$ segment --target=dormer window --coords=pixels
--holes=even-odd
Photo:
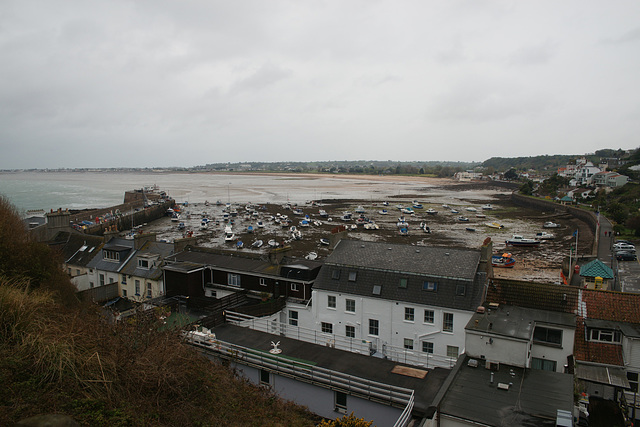
[[[138,259],[138,267],[141,268],[145,269],[149,269],[149,260],[147,259],[140,259],[142,258]]]
[[[351,282],[355,282],[357,278],[357,272],[353,271],[351,271],[350,273],[349,271],[349,276],[348,280]]]
[[[331,273],[331,276],[332,280],[339,280],[340,278],[340,270],[338,269],[333,269]]]
[[[589,335],[589,340],[592,341],[602,342],[609,343],[621,343],[621,335],[620,331],[611,330],[595,329],[591,329]]]
[[[103,253],[103,259],[106,260],[119,262],[119,253],[115,251],[109,250],[104,250]]]

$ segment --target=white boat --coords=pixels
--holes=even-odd
[[[264,228],[264,224],[262,220],[261,220],[257,222],[257,227],[260,228]]]
[[[327,246],[331,243],[330,242],[329,240],[325,238],[321,238],[320,240],[320,244],[323,245]]]
[[[450,209],[450,206],[446,204],[444,204],[441,206],[445,209]]]
[[[560,225],[551,221],[549,221],[544,223],[543,228],[559,228],[560,226]]]
[[[458,216],[458,221],[463,222],[469,222],[469,218],[461,216],[459,218]]]
[[[261,240],[257,240],[252,243],[252,247],[256,248],[260,248],[263,244],[263,241]]]
[[[485,204],[487,205],[483,205],[482,208],[484,210],[492,210],[493,208],[491,204]]]
[[[235,237],[234,233],[231,227],[230,226],[226,226],[225,229],[225,236],[224,238],[225,242],[229,242],[233,240]]]
[[[536,233],[536,239],[541,240],[551,240],[555,238],[555,235],[551,233],[545,232],[547,231],[544,231]]]
[[[268,246],[272,248],[276,248],[280,245],[273,239],[272,239],[268,241]]]
[[[453,209],[452,208],[450,212],[453,214],[457,214],[460,212],[457,210]]]
[[[327,218],[328,217],[328,213],[325,210],[321,209],[319,211],[319,216],[323,218]]]
[[[521,235],[513,235],[512,238],[505,241],[506,245],[517,246],[532,247],[537,246],[542,242],[539,240],[530,238],[526,238]]]
[[[378,212],[378,213],[382,215],[388,215],[388,211],[387,209],[383,209]]]
[[[361,206],[359,206],[353,211],[356,213],[360,213],[358,214],[365,213],[365,209]]]
[[[312,251],[313,252],[309,252],[305,257],[305,259],[310,260],[314,260],[318,258],[318,254],[317,253]]]
[[[475,212],[478,210],[474,207],[469,207],[467,208],[466,209],[466,210],[471,212]]]
[[[432,208],[430,208],[425,211],[428,215],[436,215],[437,213],[437,211]]]

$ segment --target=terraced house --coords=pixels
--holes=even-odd
[[[465,326],[483,299],[491,244],[480,250],[414,246],[349,240],[341,240],[322,266],[313,288],[312,304],[305,306],[287,305],[289,324],[316,332],[317,340],[330,346],[427,367],[452,367],[465,348]]]

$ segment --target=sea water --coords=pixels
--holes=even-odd
[[[390,182],[329,176],[250,174],[123,172],[62,172],[30,171],[0,173],[0,195],[4,196],[21,212],[28,210],[77,209],[109,207],[122,203],[125,191],[154,186],[166,192],[178,202],[196,203],[220,201],[224,203],[304,203],[311,200],[342,199],[379,200],[400,194],[425,190],[426,184],[409,180],[405,182]]]

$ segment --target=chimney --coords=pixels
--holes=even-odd
[[[150,242],[156,242],[156,233],[147,233],[143,234],[136,234],[134,237],[134,249],[139,250],[145,243]]]

